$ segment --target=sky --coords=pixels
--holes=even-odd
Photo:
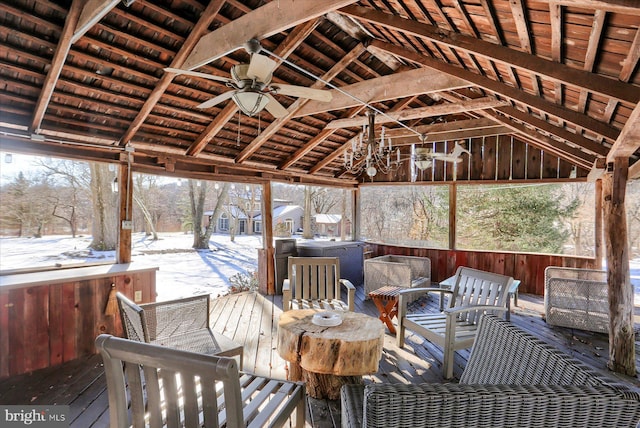
[[[36,158],[32,156],[25,155],[2,151],[0,151],[0,185],[8,183],[21,171],[36,170],[36,167],[32,164]]]

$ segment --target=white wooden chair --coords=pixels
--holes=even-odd
[[[283,311],[294,309],[349,310],[354,311],[355,287],[348,279],[340,279],[340,260],[335,257],[289,257],[288,262],[289,278],[284,280],[282,289],[283,293]],[[347,289],[347,304],[341,299],[341,285]]]
[[[459,267],[456,272],[454,285],[451,289],[431,288],[416,288],[400,292],[398,308],[398,318],[397,341],[398,347],[403,347],[405,339],[405,329],[409,329],[429,341],[442,347],[444,351],[443,366],[444,378],[449,379],[453,377],[454,354],[456,350],[472,347],[475,338],[479,319],[481,314],[488,313],[494,314],[507,311],[507,296],[515,279],[507,276],[478,270],[466,267]],[[448,307],[442,312],[435,314],[407,313],[407,306],[409,302],[413,301],[418,293],[432,293],[439,294],[442,302],[442,296],[448,295]]]
[[[152,344],[125,339],[104,334],[97,337],[96,346],[103,358],[108,392],[110,426],[114,428],[131,427],[204,427],[208,428],[227,427],[269,427],[294,426],[300,428],[305,426],[305,388],[303,383],[285,381],[238,372],[237,362],[232,358],[211,356],[168,348]]]

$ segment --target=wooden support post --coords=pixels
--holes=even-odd
[[[626,215],[625,208],[625,196],[628,172],[628,158],[616,157],[613,162],[608,164],[607,171],[603,177],[603,198],[607,268],[607,275],[610,319],[609,330],[609,360],[608,365],[611,370],[631,376],[636,376],[635,347],[635,337],[633,325],[634,293],[630,281]]]
[[[262,226],[264,247],[259,253],[259,278],[260,276],[259,290],[262,294],[273,295],[276,293],[275,280],[275,253],[273,245],[273,216],[271,182],[267,182],[262,184],[262,206],[263,222]]]
[[[118,184],[119,204],[118,227],[118,244],[117,263],[130,263],[132,251],[132,218],[133,192],[132,171],[129,163],[121,163],[119,167],[119,177]]]
[[[360,189],[358,188],[352,192],[352,229],[352,239],[355,241],[359,241],[361,238],[361,198]]]
[[[603,207],[602,184],[602,180],[598,179],[595,183],[595,256],[595,269],[602,269],[603,253]]]
[[[457,197],[457,185],[452,183],[449,187],[449,249],[454,251],[456,244],[456,233],[457,235],[456,226]]]

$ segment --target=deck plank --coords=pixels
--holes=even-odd
[[[75,428],[108,427],[108,415],[106,386],[99,356],[95,355],[57,366],[3,380],[0,384],[0,404],[70,404],[70,427]],[[250,291],[212,299],[211,318],[213,329],[245,345],[245,370],[272,377],[286,378],[286,363],[277,353],[277,322],[282,310],[282,296],[264,296]],[[547,325],[543,319],[543,303],[541,297],[522,294],[510,319],[513,323],[553,346],[573,356],[598,370],[627,384],[640,388],[639,379],[611,373],[607,370],[608,348],[608,336],[600,333],[593,333]],[[377,373],[363,377],[365,382],[403,383],[442,382],[442,349],[408,331],[404,349],[397,348],[395,336],[385,330],[383,356]],[[340,427],[340,401],[309,399],[307,403],[307,427]],[[378,315],[375,305],[369,300],[365,300],[362,288],[357,287],[355,310],[374,316]],[[462,350],[455,353],[454,381],[460,376],[469,356],[470,350]],[[437,309],[438,299],[428,299],[412,303],[411,311],[431,311]],[[636,351],[640,356],[640,344],[636,343]]]

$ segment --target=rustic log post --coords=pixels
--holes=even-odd
[[[449,187],[449,249],[454,250],[456,246],[457,230],[456,226],[457,210],[457,188],[456,184],[451,184]]]
[[[608,290],[610,319],[609,328],[609,359],[608,366],[611,370],[631,376],[636,376],[635,349],[635,336],[633,326],[633,289],[630,282],[628,244],[627,239],[627,225],[625,207],[625,196],[628,171],[628,158],[616,157],[613,162],[608,164],[607,171],[603,177],[603,199]]]
[[[119,204],[118,227],[118,242],[117,263],[130,263],[132,251],[132,222],[133,200],[133,189],[132,174],[130,162],[125,163],[121,163],[119,167],[119,179],[118,184]],[[128,153],[124,156],[133,156]]]

